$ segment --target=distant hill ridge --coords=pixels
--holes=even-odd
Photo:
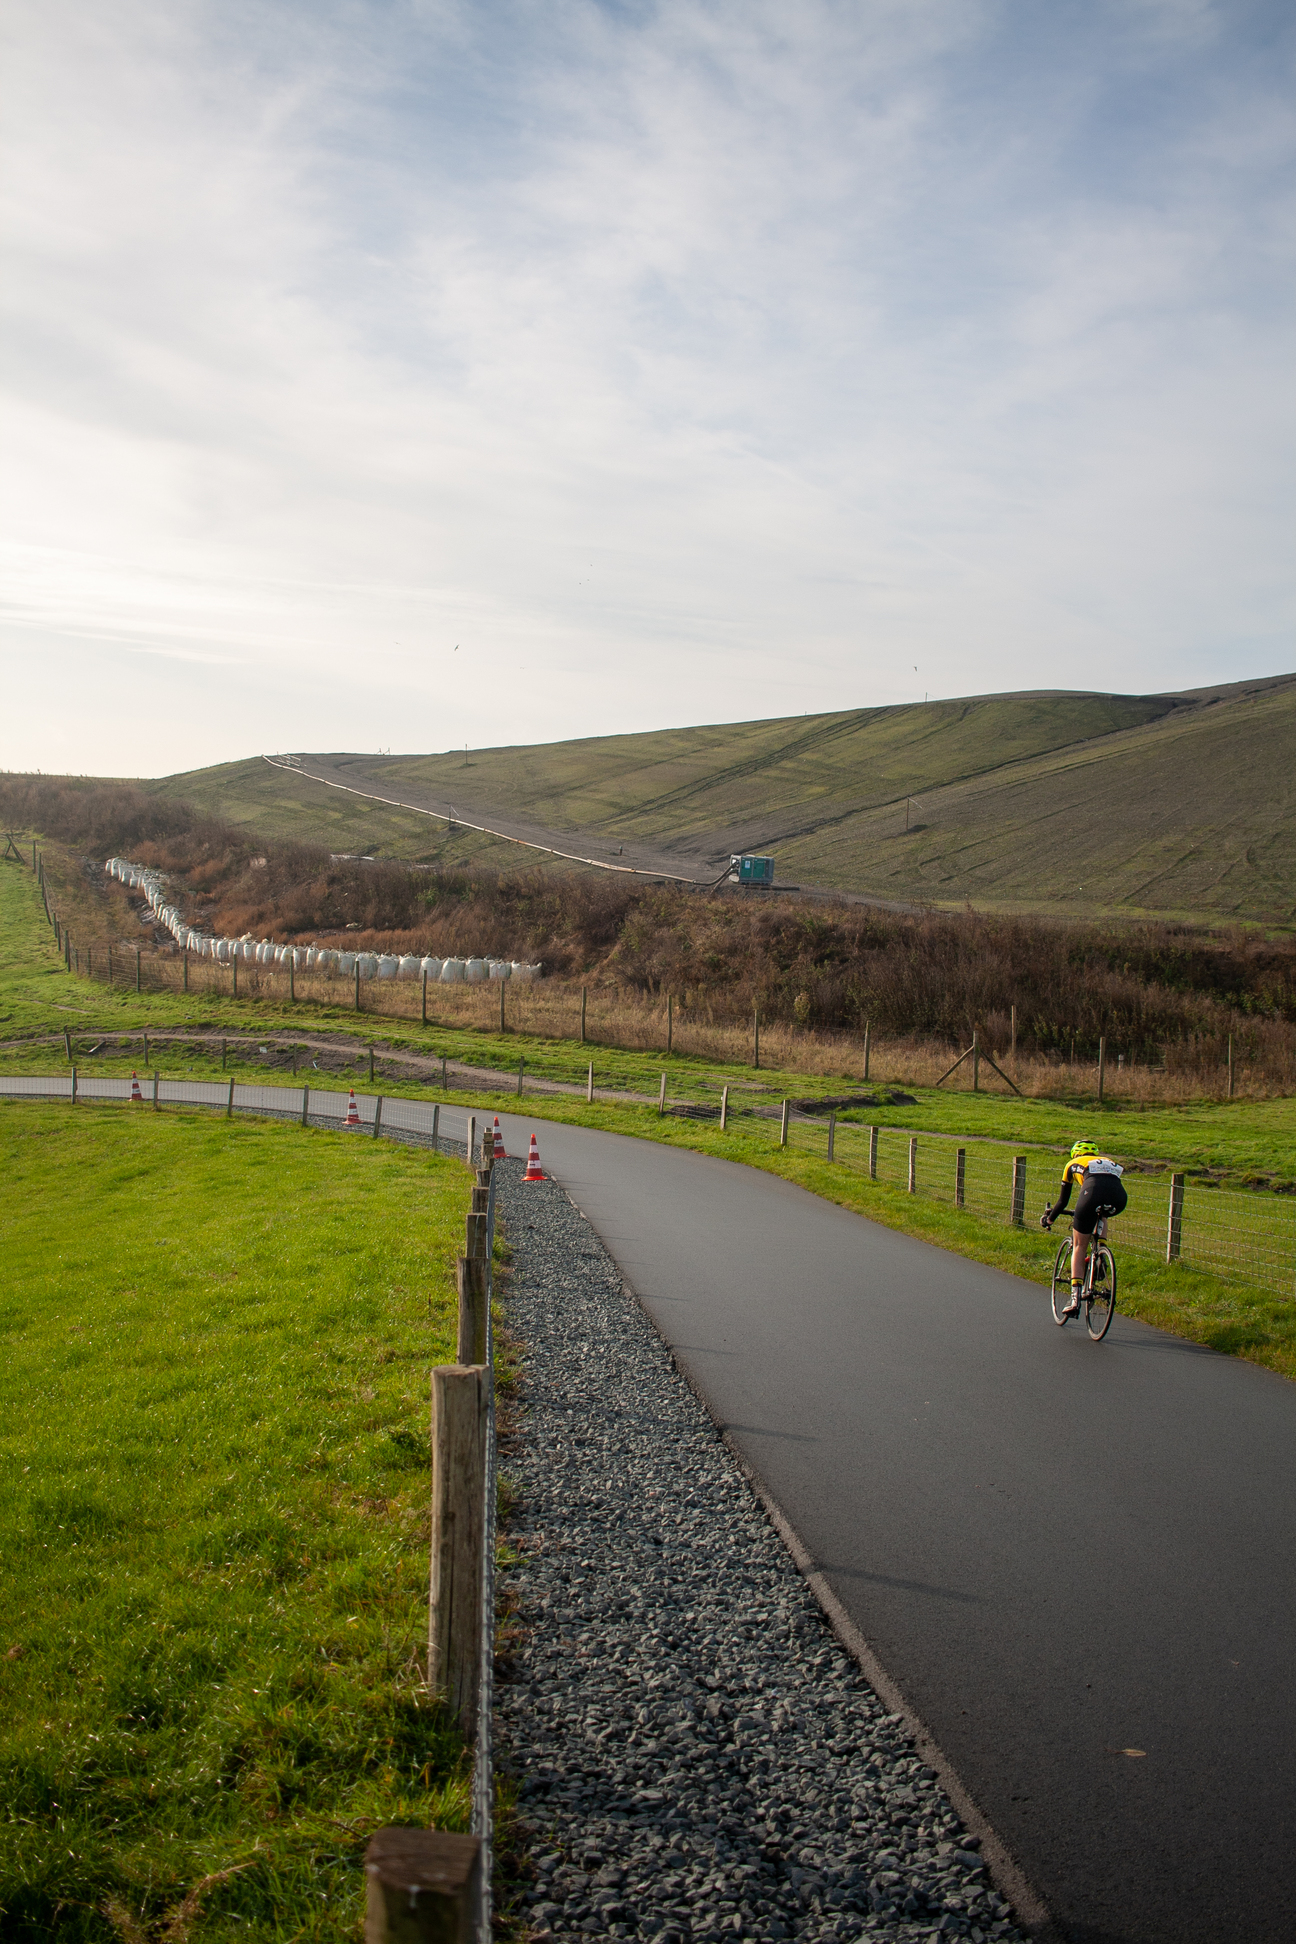
[[[1296,673],[1177,693],[1139,696],[1037,691],[535,745],[421,756],[305,755],[297,778],[255,759],[150,784],[272,834],[317,835],[338,849],[361,848],[365,831],[388,854],[445,856],[456,835],[413,811],[384,809],[372,796],[389,798],[587,855],[706,880],[716,875],[733,849],[774,851],[779,881],[896,900],[1072,912],[1097,910],[1290,923],[1296,910]],[[515,844],[458,832],[457,854],[505,865],[535,860]]]

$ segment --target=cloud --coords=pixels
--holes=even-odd
[[[175,768],[244,751],[253,695],[268,745],[432,746],[585,733],[1036,684],[1160,688],[1282,667],[1289,658],[1287,343],[1291,26],[1269,6],[952,4],[952,0],[608,5],[120,6],[110,18],[47,0],[23,8],[8,82],[11,165],[3,214],[16,301],[7,322],[8,618],[15,692],[30,696],[0,751],[4,763],[118,769],[104,696],[137,724],[138,651],[185,669],[148,702]],[[34,656],[70,698],[57,724],[39,706]]]

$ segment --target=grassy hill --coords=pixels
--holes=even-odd
[[[1081,913],[1100,911],[1289,922],[1296,914],[1296,674],[1173,695],[1119,696],[1044,691],[471,752],[360,760],[354,780],[435,803],[451,798],[586,839],[644,844],[702,877],[739,847],[774,851],[780,880],[908,901]],[[532,865],[536,854],[375,805],[254,760],[161,780],[150,786],[271,834],[318,838],[336,848],[453,861]]]

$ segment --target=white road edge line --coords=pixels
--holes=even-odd
[[[1045,1901],[989,1821],[924,1722],[880,1662],[872,1647],[846,1612],[778,1502],[772,1496],[733,1439],[622,1271],[623,1290],[637,1305],[663,1345],[673,1365],[710,1420],[747,1484],[762,1506],[825,1615],[834,1634],[888,1710],[902,1718],[925,1762],[934,1772],[969,1833],[977,1837],[993,1881],[1034,1944],[1066,1944]],[[597,1227],[573,1200],[579,1214],[598,1233]]]

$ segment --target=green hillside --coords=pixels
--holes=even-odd
[[[483,821],[514,819],[550,831],[556,842],[634,846],[639,859],[705,879],[740,847],[775,852],[779,881],[901,900],[1083,913],[1105,910],[1289,923],[1296,914],[1296,674],[1174,695],[1122,696],[1040,691],[820,715],[439,755],[345,758],[345,778],[359,788],[441,807],[450,799]],[[432,861],[535,866],[539,854],[382,805],[252,759],[149,784],[263,832]]]
[[[261,756],[142,782],[144,790],[182,799],[219,820],[269,837],[326,845],[334,852],[408,859],[447,867],[470,864],[510,870],[518,868],[519,854],[516,845],[457,827],[450,833],[443,822],[369,801],[267,763]],[[529,854],[528,869],[538,860]]]
[[[1174,699],[1040,693],[980,698],[602,738],[528,747],[475,750],[466,774],[462,755],[383,758],[366,765],[370,773],[406,790],[417,784],[439,797],[463,794],[560,830],[601,832],[606,838],[664,841],[683,858],[724,861],[734,834],[748,842],[769,841],[929,788],[1156,719],[1174,708]]]

